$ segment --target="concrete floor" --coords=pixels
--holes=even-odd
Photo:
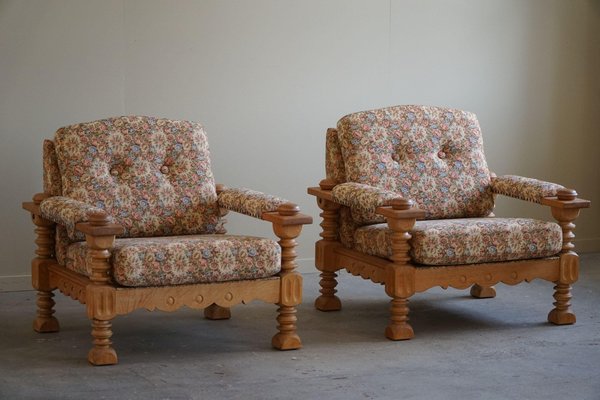
[[[436,289],[413,297],[411,319],[417,336],[411,341],[389,342],[382,334],[388,318],[388,299],[382,287],[344,273],[340,277],[339,293],[345,308],[340,312],[324,313],[313,310],[312,303],[317,293],[318,274],[305,275],[305,302],[299,309],[299,331],[305,347],[300,351],[282,352],[270,349],[270,338],[275,332],[275,306],[255,302],[233,308],[233,319],[226,321],[204,321],[201,312],[185,309],[170,313],[140,311],[115,319],[113,343],[119,354],[121,364],[108,367],[90,367],[85,357],[90,346],[90,329],[83,305],[57,294],[57,314],[63,330],[54,334],[37,334],[31,330],[35,297],[33,291],[0,293],[0,399],[374,399],[600,399],[600,254],[582,255],[580,280],[574,287],[573,307],[579,319],[576,325],[557,327],[546,324],[546,316],[552,305],[552,284],[540,281],[511,287],[499,284],[496,299],[472,300],[466,291]]]

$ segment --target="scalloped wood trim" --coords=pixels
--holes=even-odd
[[[364,279],[368,279],[376,283],[384,283],[386,276],[386,269],[388,266],[393,264],[391,261],[357,252],[357,251],[341,247],[338,247],[333,249],[337,254],[337,262],[340,267],[344,268],[350,273],[355,276],[359,276]]]
[[[524,281],[529,282],[535,279],[541,279],[553,282],[558,280],[560,261],[559,256],[550,258],[494,263],[448,266],[436,266],[428,267],[422,266],[415,268],[415,292],[422,292],[432,287],[439,286],[445,289],[451,287],[458,289],[465,289],[475,284],[483,286],[491,286],[500,282],[510,285],[515,285]]]
[[[424,266],[415,266],[415,292],[422,292],[434,287],[439,286],[445,289],[449,287],[460,289],[465,289],[475,284],[486,286],[491,286],[501,282],[512,286],[524,281],[529,282],[534,279],[541,279],[553,282],[559,280],[560,257],[551,257],[549,258],[493,263],[462,265]],[[336,254],[337,265],[354,275],[379,283],[385,284],[387,267],[393,265],[391,261],[381,258],[372,256],[347,248],[338,247],[333,249]]]
[[[163,311],[174,311],[184,306],[196,309],[202,309],[214,303],[222,307],[229,307],[241,303],[245,304],[255,300],[262,300],[269,303],[278,303],[280,291],[280,277],[273,277],[268,279],[228,282],[161,287],[131,288],[116,288],[116,313],[122,315],[139,308],[144,308],[150,311],[157,309]]]
[[[91,281],[86,277],[70,270],[58,264],[53,264],[48,267],[50,274],[50,285],[57,288],[60,292],[69,297],[80,302],[82,304],[86,304],[86,289],[87,285],[91,284]]]
[[[174,311],[184,306],[197,309],[202,309],[214,303],[223,307],[229,307],[242,303],[246,304],[254,300],[262,300],[266,302],[277,304],[280,300],[280,277],[274,277],[258,280],[215,283],[162,287],[129,288],[121,287],[116,287],[116,313],[120,315],[126,314],[138,308],[144,308],[148,310]],[[92,283],[88,278],[57,264],[49,265],[50,279],[50,285],[57,288],[60,292],[81,303],[86,305],[86,287]]]

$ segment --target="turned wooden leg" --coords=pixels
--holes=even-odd
[[[53,315],[55,311],[53,308],[55,304],[53,299],[54,295],[52,292],[44,291],[37,291],[37,316],[33,323],[33,328],[36,332],[43,333],[55,332],[59,331],[59,324],[57,319]]]
[[[321,295],[315,300],[315,308],[321,311],[337,311],[341,309],[341,300],[334,294],[338,291],[335,288],[338,283],[336,279],[337,274],[333,272],[323,271],[320,275],[321,278],[320,283],[321,288],[320,291]]]
[[[295,239],[301,232],[303,223],[311,220],[300,214],[298,206],[292,203],[285,203],[278,207],[278,218],[274,217],[272,221],[274,233],[280,238],[279,243],[281,250],[280,296],[277,320],[278,324],[277,328],[279,332],[272,337],[272,346],[280,350],[290,350],[302,348],[301,340],[296,331],[296,306],[302,302],[302,277],[296,270],[296,243]],[[282,220],[287,217],[289,219],[297,217],[298,224],[283,224]]]
[[[555,292],[553,297],[557,300],[553,303],[555,307],[548,315],[548,321],[557,325],[563,325],[574,324],[576,321],[576,315],[572,312],[570,301],[572,297],[571,292],[571,284],[558,283],[554,288]]]
[[[414,337],[414,332],[408,321],[409,308],[407,299],[415,293],[415,267],[411,264],[409,239],[411,239],[410,231],[416,222],[416,218],[425,216],[422,211],[414,210],[412,201],[400,198],[390,201],[391,207],[379,207],[377,212],[387,217],[388,225],[392,231],[391,243],[393,264],[386,268],[385,289],[387,294],[392,298],[390,309],[391,314],[390,321],[385,330],[386,337],[392,340],[406,340]]]
[[[205,318],[212,320],[218,320],[229,319],[231,316],[230,308],[218,306],[218,305],[214,303],[204,309],[204,314]]]
[[[45,333],[59,331],[59,324],[57,319],[53,315],[55,312],[54,307],[55,303],[53,299],[54,295],[52,292],[54,288],[50,284],[50,275],[48,269],[48,265],[55,262],[53,258],[55,242],[54,238],[55,230],[55,224],[52,222],[43,218],[39,215],[32,215],[33,221],[36,226],[35,230],[36,236],[36,257],[32,262],[32,285],[37,290],[37,312],[35,320],[33,322],[33,328],[36,332]],[[33,199],[35,204],[39,206],[44,199],[49,196],[43,194],[36,194]]]
[[[385,332],[386,337],[392,340],[407,340],[414,337],[414,332],[411,326],[408,322],[409,319],[408,314],[409,314],[408,299],[400,298],[395,298],[391,300],[391,308],[390,306],[391,315],[389,325],[386,327]]]
[[[335,252],[336,248],[340,246],[338,230],[338,222],[340,209],[341,205],[318,197],[317,204],[323,210],[320,214],[322,221],[320,225],[322,229],[320,235],[322,239],[316,243],[316,256],[315,263],[317,267],[321,272],[320,277],[320,291],[321,295],[315,300],[315,308],[321,311],[336,311],[341,309],[341,300],[334,294],[337,292],[336,287],[338,283],[336,279],[337,275],[335,271],[338,269],[337,265]],[[335,186],[335,181],[328,179],[324,179],[319,184],[321,189],[326,190],[332,190]]]
[[[280,350],[290,350],[302,348],[302,344],[300,338],[296,332],[297,327],[296,326],[296,308],[292,306],[280,306],[278,310],[278,315],[277,320],[278,324],[277,329],[280,331],[272,338],[272,346]]]
[[[88,247],[88,258],[91,263],[92,272],[90,279],[92,283],[86,287],[86,299],[87,313],[92,325],[93,346],[88,355],[88,361],[93,365],[112,365],[118,362],[116,351],[112,346],[112,325],[111,321],[116,315],[117,296],[115,288],[110,285],[111,277],[110,272],[111,266],[109,262],[111,254],[110,250],[113,246],[116,234],[122,232],[122,228],[109,225],[108,216],[103,212],[94,212],[89,214],[89,225],[80,229],[86,234],[86,240]],[[95,236],[89,232],[94,228],[105,228],[106,235]]]
[[[112,335],[111,327],[112,327],[111,321],[106,321],[95,319],[92,319],[92,329],[93,343],[94,347],[88,352],[88,361],[92,364],[97,366],[102,365],[108,365],[117,364],[118,360],[116,352],[112,346],[112,342],[110,339]]]
[[[396,298],[391,300],[390,310],[391,314],[389,323],[385,330],[385,335],[388,339],[395,340],[407,340],[414,337],[414,332],[412,326],[408,323],[409,319],[408,314],[409,314],[408,299]]]
[[[492,286],[481,286],[477,284],[476,284],[471,287],[470,293],[472,297],[477,298],[493,298],[496,296],[496,292],[494,287]]]
[[[574,251],[574,245],[572,242],[575,236],[573,232],[575,228],[573,221],[579,216],[579,208],[562,208],[561,202],[566,202],[571,204],[579,202],[584,206],[589,206],[589,202],[576,198],[577,194],[574,190],[568,189],[560,189],[557,194],[557,200],[552,207],[552,214],[561,227],[563,243],[560,256],[559,277],[554,286],[554,308],[548,315],[548,321],[557,325],[563,325],[574,324],[577,318],[571,309],[571,284],[577,281],[579,269],[579,260],[578,256]]]

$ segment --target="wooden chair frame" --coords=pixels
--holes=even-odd
[[[339,240],[338,229],[339,211],[343,206],[335,201],[331,193],[336,184],[334,180],[324,179],[318,187],[308,188],[308,193],[317,197],[317,203],[321,211],[321,239],[316,244],[316,267],[321,271],[320,290],[321,295],[315,300],[315,307],[322,311],[341,310],[341,301],[336,295],[337,271],[345,269],[352,274],[385,285],[385,292],[392,298],[390,307],[391,317],[385,331],[386,337],[392,340],[403,340],[412,338],[414,333],[409,321],[409,298],[414,294],[435,287],[465,289],[471,286],[471,296],[478,298],[495,297],[494,285],[500,282],[511,285],[538,278],[554,283],[554,307],[548,315],[548,321],[556,325],[573,324],[577,320],[571,308],[571,286],[578,278],[579,257],[574,251],[573,239],[574,221],[578,216],[581,208],[589,207],[591,202],[578,198],[575,190],[565,189],[559,191],[557,197],[547,197],[542,200],[542,204],[550,207],[553,216],[562,228],[563,243],[561,252],[556,256],[538,259],[465,265],[433,266],[418,266],[411,263],[410,250],[410,232],[417,219],[424,218],[425,212],[413,206],[411,201],[401,198],[393,200],[390,206],[377,207],[376,213],[386,217],[389,228],[393,231],[391,259],[375,257],[344,247]]]
[[[272,346],[280,350],[301,349],[302,343],[296,331],[296,306],[302,302],[302,277],[296,270],[296,240],[302,229],[302,225],[312,223],[312,217],[299,213],[299,207],[291,203],[282,204],[276,212],[264,212],[261,219],[272,223],[274,233],[278,237],[281,248],[281,270],[278,275],[264,279],[156,287],[123,287],[113,283],[109,260],[115,237],[123,232],[123,227],[109,222],[106,213],[94,213],[89,216],[89,222],[78,223],[75,228],[85,234],[92,263],[92,274],[89,278],[61,266],[54,257],[55,247],[55,223],[42,217],[39,204],[50,195],[35,194],[32,202],[23,202],[23,208],[31,213],[36,235],[36,256],[32,262],[32,283],[37,292],[37,315],[33,323],[34,330],[38,332],[58,332],[59,322],[54,316],[54,290],[58,289],[62,293],[85,305],[92,325],[93,346],[88,355],[88,361],[94,365],[105,365],[116,364],[118,360],[116,352],[112,345],[112,319],[118,315],[123,315],[138,309],[174,311],[183,306],[203,310],[207,319],[224,319],[230,317],[229,307],[254,300],[260,300],[278,305],[277,332],[272,339]],[[223,185],[217,185],[217,191],[223,190]],[[228,212],[222,208],[222,216]]]

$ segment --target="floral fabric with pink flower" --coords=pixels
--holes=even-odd
[[[218,231],[220,219],[214,180],[211,170],[208,143],[202,126],[196,123],[138,116],[128,116],[72,125],[59,129],[56,134],[54,143],[61,179],[62,195],[104,210],[119,224],[125,228],[124,237],[214,233]]]
[[[397,106],[351,114],[342,118],[337,125],[338,135],[347,181],[365,184],[397,193],[402,197],[415,201],[419,208],[425,210],[427,219],[487,216],[493,210],[494,201],[490,186],[490,176],[483,150],[483,144],[479,124],[474,114],[460,110],[425,106]]]
[[[492,177],[492,189],[494,193],[500,194],[532,202],[541,203],[544,197],[549,197],[556,196],[558,191],[565,188],[562,185],[514,175],[503,175],[505,176]]]
[[[452,265],[506,261],[546,257],[558,254],[562,247],[562,230],[556,223],[519,218],[471,218],[467,219],[451,219],[418,221],[410,233],[412,237],[409,242],[411,246],[410,254],[413,263],[425,265]],[[391,244],[392,232],[386,224],[377,224],[358,228],[355,232],[354,243],[356,249],[369,254],[387,258],[392,257],[392,248]]]
[[[189,235],[165,237],[117,239],[111,252],[112,278],[120,285],[134,287],[176,285],[266,278],[277,274],[281,267],[281,248],[275,241],[269,239],[245,236],[215,235]],[[66,264],[68,268],[87,276],[91,276],[91,265],[85,241],[69,245],[66,254]]]

